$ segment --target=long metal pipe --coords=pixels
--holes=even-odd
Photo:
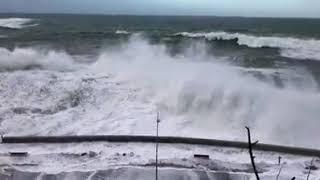
[[[87,135],[89,136],[84,135],[80,136],[19,136],[3,136],[2,143],[25,143],[23,144],[32,143],[70,143],[93,142],[103,142],[126,143],[130,142],[149,143],[156,143],[183,144],[202,145],[215,146],[236,148],[247,149],[248,147],[247,142],[231,141],[220,140],[212,139],[205,139],[195,138],[181,137],[159,136],[160,137],[152,136],[142,136],[134,135],[136,136],[126,135]],[[289,154],[303,155],[306,156],[320,157],[320,150],[316,149],[313,149],[297,147],[283,146],[267,144],[259,143],[252,148],[255,150],[268,151]]]

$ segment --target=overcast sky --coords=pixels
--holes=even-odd
[[[126,14],[149,15],[206,15],[229,16],[252,16],[259,17],[263,16],[274,17],[320,17],[320,0],[0,0],[0,12],[16,12],[39,13],[75,13],[106,14]]]

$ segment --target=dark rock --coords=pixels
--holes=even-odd
[[[89,157],[92,158],[97,156],[97,153],[92,151],[89,151]]]
[[[39,108],[33,108],[35,109],[31,109],[31,113],[35,113],[33,114],[37,113],[41,113],[43,111]]]
[[[134,156],[134,153],[132,152],[130,152],[129,156],[132,157]]]
[[[309,166],[305,167],[305,169],[310,170],[308,169],[313,170],[318,170],[319,168],[314,165]]]
[[[73,96],[70,103],[71,107],[77,107],[80,103],[81,99],[79,95],[74,95],[76,96]]]
[[[13,108],[12,111],[17,114],[26,114],[29,109],[28,108],[20,107],[16,107],[18,108]]]
[[[85,153],[81,153],[80,156],[86,156],[87,155],[86,151]]]
[[[48,110],[41,111],[41,114],[49,115],[54,114],[54,111],[50,109],[46,109]]]
[[[55,109],[54,111],[55,113],[66,110],[68,108],[66,106],[62,105],[58,105]]]

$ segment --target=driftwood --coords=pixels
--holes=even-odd
[[[248,136],[248,143],[249,153],[251,161],[251,162],[253,169],[254,172],[257,180],[260,180],[258,172],[256,168],[254,158],[255,158],[252,151],[252,146],[253,146],[258,143],[256,142],[252,144],[251,141],[251,136],[249,127],[246,127]]]

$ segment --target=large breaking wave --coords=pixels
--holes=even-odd
[[[319,122],[315,119],[320,110],[316,102],[320,102],[320,98],[315,81],[308,73],[302,73],[303,80],[295,86],[295,79],[297,72],[288,75],[283,88],[279,89],[272,83],[263,82],[243,73],[237,68],[224,64],[217,63],[214,57],[208,56],[203,45],[199,44],[186,49],[183,56],[172,57],[166,53],[166,47],[162,45],[150,45],[145,41],[133,38],[128,44],[116,51],[103,53],[95,66],[103,72],[108,72],[123,80],[127,80],[135,86],[144,87],[146,101],[152,101],[162,113],[164,133],[188,136],[215,137],[233,139],[242,135],[244,126],[248,125],[252,127],[257,135],[263,139],[278,142],[309,144],[312,140],[308,141],[307,134],[312,135],[318,134],[315,126]]]
[[[315,82],[310,74],[303,72],[292,72],[284,70],[276,73],[283,75],[283,87],[279,88],[271,81],[263,81],[246,72],[251,70],[236,67],[218,62],[215,57],[208,55],[204,44],[191,44],[181,55],[171,56],[164,44],[152,44],[139,36],[134,35],[128,42],[116,47],[102,51],[98,59],[86,68],[75,72],[45,71],[17,71],[0,73],[0,111],[1,123],[0,130],[1,134],[22,135],[98,134],[154,134],[156,112],[161,111],[160,135],[167,135],[244,140],[246,136],[244,126],[251,126],[254,136],[263,142],[320,147],[319,143],[313,139],[319,135],[318,128],[320,124],[317,119],[320,115],[320,96]],[[10,59],[4,64],[18,64],[24,62],[27,57],[39,57],[38,61],[53,62],[70,59],[69,55],[42,53],[38,50],[33,49],[18,49],[12,52],[1,50],[0,55]],[[57,69],[55,63],[45,63],[45,65],[55,67],[50,69]],[[268,77],[268,73],[255,69],[263,73]],[[298,84],[296,76],[300,77]]]
[[[244,45],[253,48],[260,48],[264,47],[277,48],[281,48],[281,55],[285,57],[293,58],[298,59],[307,59],[320,60],[320,40],[312,39],[301,39],[289,37],[283,37],[261,36],[256,36],[238,33],[216,32],[202,33],[198,33],[183,32],[175,34],[178,35],[195,38],[201,38],[199,37],[205,38],[209,40],[236,40],[239,45]]]
[[[0,19],[0,27],[15,29],[20,29],[26,27],[34,26],[38,24],[30,24],[33,20],[34,19],[24,18],[6,18],[4,19]]]
[[[29,48],[17,48],[12,51],[4,48],[0,48],[0,71],[13,71],[17,70],[40,69],[53,70],[64,71],[68,71],[76,69],[80,67],[80,65],[75,63],[74,58],[66,53],[62,52],[53,51],[53,50],[48,51],[40,50]]]

